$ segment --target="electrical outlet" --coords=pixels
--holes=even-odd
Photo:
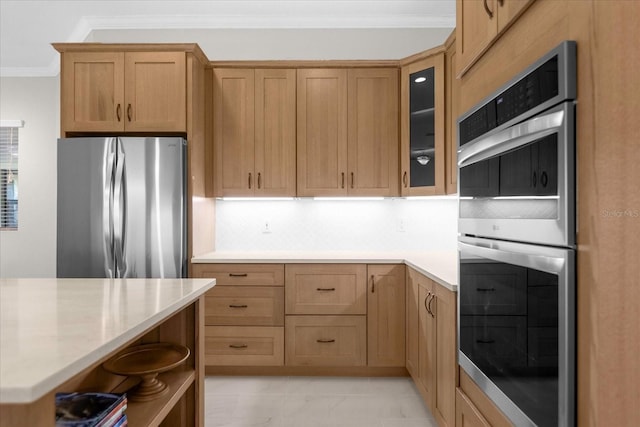
[[[263,222],[262,229],[262,233],[265,234],[270,234],[272,231],[271,226],[271,222],[268,220],[264,220]]]
[[[406,232],[406,223],[404,219],[405,218],[398,218],[396,224],[396,231],[399,232]]]

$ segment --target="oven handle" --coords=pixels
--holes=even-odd
[[[458,243],[458,247],[460,251],[471,255],[509,264],[518,265],[525,267],[556,274],[563,274],[571,261],[572,251],[568,249],[564,249],[541,246],[537,246],[510,242],[488,240],[483,242],[478,239],[467,237],[461,237]],[[460,262],[464,262],[461,258]]]
[[[494,134],[490,135],[483,139],[478,140],[469,146],[462,147],[458,151],[458,166],[463,167],[501,154],[522,146],[557,132],[557,129],[561,128],[565,122],[565,110],[563,108],[550,113],[538,116]]]

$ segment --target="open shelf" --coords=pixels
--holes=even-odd
[[[159,375],[158,378],[168,385],[169,392],[154,400],[143,402],[135,402],[129,401],[128,406],[125,412],[127,416],[129,425],[136,426],[148,426],[152,427],[159,426],[168,414],[176,405],[189,388],[194,382],[196,374],[194,370],[185,370],[181,371],[170,371]],[[116,388],[113,392],[124,392],[136,383],[128,380]]]

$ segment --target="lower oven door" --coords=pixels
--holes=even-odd
[[[516,426],[574,426],[575,419],[575,250],[467,237],[459,237],[458,338],[459,364]]]

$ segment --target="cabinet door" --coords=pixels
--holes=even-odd
[[[518,17],[521,12],[531,3],[535,0],[503,0],[498,2],[498,32],[499,32],[506,28],[514,19]]]
[[[368,277],[367,304],[368,366],[405,366],[405,265],[369,265],[367,269]]]
[[[429,409],[433,414],[435,399],[436,377],[436,355],[435,348],[436,344],[435,327],[435,319],[428,309],[429,305],[433,306],[432,300],[434,297],[432,290],[433,285],[431,281],[420,274],[419,279],[419,342],[419,373],[420,385],[422,389],[424,399]]]
[[[254,69],[214,69],[214,124],[215,184],[217,196],[253,196],[255,187],[254,162]]]
[[[420,323],[419,314],[419,291],[418,282],[416,278],[417,272],[410,268],[407,270],[406,283],[406,367],[414,380],[418,382],[419,374],[419,327]]]
[[[398,69],[349,69],[348,76],[348,192],[351,195],[374,196],[393,196],[398,195],[398,76]]]
[[[403,67],[401,81],[401,195],[406,196],[445,194],[445,149],[444,145],[445,135],[445,93],[444,52]]]
[[[87,53],[65,52],[62,57],[61,91],[62,107],[61,113],[64,131],[94,131],[115,132],[124,130],[125,111],[124,100],[124,54],[116,52],[91,52]]]
[[[468,68],[475,60],[489,45],[498,32],[497,4],[495,0],[484,0],[472,1],[456,0],[456,39],[458,60],[457,67],[458,76]]]
[[[124,128],[128,131],[167,131],[186,132],[186,54],[182,52],[125,52],[125,99],[126,107],[124,112],[126,119]]]
[[[297,196],[334,196],[347,194],[347,69],[302,69],[297,72]]]
[[[255,75],[255,194],[261,196],[288,196],[293,198],[296,194],[296,71],[292,69],[256,69]]]
[[[434,284],[435,299],[431,305],[431,311],[435,313],[436,319],[435,333],[436,337],[436,385],[435,402],[433,414],[437,421],[439,426],[455,426],[455,396],[457,368],[456,315],[456,294],[440,285]]]

